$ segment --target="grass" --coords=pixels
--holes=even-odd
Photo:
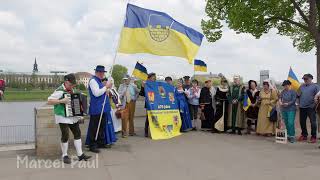
[[[11,90],[7,90],[9,91],[5,91],[5,98],[4,96],[5,101],[43,101],[47,100],[47,99],[51,94],[54,90],[35,90],[27,91]]]

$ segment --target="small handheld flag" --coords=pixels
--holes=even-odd
[[[207,66],[205,62],[204,61],[195,59],[194,62],[194,71],[208,72],[207,71]]]
[[[142,80],[147,80],[148,76],[147,70],[143,65],[138,62],[137,62],[133,71],[133,75],[132,73],[133,76]]]
[[[248,110],[251,105],[252,104],[250,99],[248,95],[246,93],[244,96],[243,108],[246,112]]]
[[[201,45],[204,36],[199,32],[189,27],[182,24],[174,19],[166,13],[142,8],[128,3],[126,13],[126,18],[124,26],[122,30],[118,52],[127,54],[146,53],[162,56],[172,56],[181,57],[187,59],[190,64],[192,63]]]
[[[297,77],[293,71],[291,67],[290,68],[288,76],[288,80],[292,83],[291,84],[292,89],[296,91],[300,88],[300,84]]]

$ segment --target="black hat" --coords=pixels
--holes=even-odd
[[[282,86],[291,85],[292,83],[288,80],[284,80],[282,84]]]
[[[105,71],[105,67],[102,65],[97,65],[95,69],[96,72],[106,72],[108,71]]]
[[[308,73],[309,74],[304,74],[303,78],[301,79],[310,79],[308,78],[313,79],[313,76],[312,75]]]
[[[184,76],[183,79],[185,80],[189,80],[190,78],[190,76]]]
[[[172,78],[169,76],[165,78],[165,81],[172,81]]]
[[[64,80],[67,81],[68,81],[73,84],[75,85],[76,83],[76,78],[74,74],[72,73],[70,74],[68,74],[64,76]]]
[[[157,75],[154,73],[149,73],[148,76],[148,78],[152,78],[150,77],[155,76]]]

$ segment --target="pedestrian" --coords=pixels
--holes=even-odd
[[[81,131],[79,127],[78,117],[66,117],[65,113],[66,109],[65,104],[68,104],[70,100],[68,98],[64,98],[64,94],[68,94],[70,95],[76,92],[75,88],[76,86],[76,79],[74,74],[69,74],[64,77],[64,83],[55,90],[48,98],[48,105],[54,105],[54,111],[56,124],[60,124],[59,125],[61,132],[61,146],[62,156],[63,162],[67,164],[71,164],[71,160],[68,154],[69,128],[73,134],[74,138],[74,146],[76,150],[79,161],[84,160],[86,161],[92,157],[84,154],[82,150]]]
[[[191,85],[190,76],[185,76],[183,77],[184,83],[183,84],[183,88],[185,91],[189,90],[190,87],[191,89]]]
[[[202,112],[204,116],[204,119],[201,119],[201,128],[204,130],[208,130],[213,132],[217,132],[219,131],[214,128],[214,124],[215,106],[216,108],[215,99],[216,91],[212,84],[212,80],[211,79],[207,79],[205,82],[205,88],[204,86],[201,90],[199,102],[200,102],[200,107]]]
[[[291,83],[289,80],[285,80],[282,84],[282,85],[284,88],[280,95],[280,99],[279,101],[281,109],[282,117],[285,123],[287,131],[288,137],[289,142],[294,143],[295,141],[295,127],[296,107],[296,101],[297,95],[295,91],[291,89]]]
[[[149,127],[148,114],[146,109],[146,113],[145,128],[145,134],[144,132],[145,137],[148,137],[149,135]],[[149,72],[147,81],[150,81],[155,82],[156,80],[156,74],[154,73],[150,73]],[[139,91],[139,95],[144,97],[146,96],[145,91],[145,82],[143,82],[141,88],[140,93]],[[145,109],[146,107],[146,102],[145,103]],[[146,101],[146,99],[144,100]]]
[[[183,89],[183,84],[182,80],[179,80],[177,86],[175,90],[175,94],[177,101],[181,118],[182,123],[181,128],[181,132],[186,132],[192,129],[192,122],[190,117],[191,117],[189,110],[189,106],[186,97],[187,92]]]
[[[120,85],[119,90],[120,98],[122,103],[121,108],[123,109],[122,126],[122,137],[125,138],[129,135],[131,136],[135,136],[136,134],[134,128],[134,118],[135,108],[137,97],[138,92],[139,94],[139,89],[132,83],[131,82],[131,78],[129,75],[125,75],[123,79],[123,84]]]
[[[303,77],[304,82],[300,87],[298,91],[299,105],[300,113],[300,117],[301,135],[298,140],[301,141],[307,141],[308,136],[308,132],[306,124],[307,117],[309,117],[311,125],[311,135],[310,142],[312,143],[316,143],[317,141],[317,125],[316,112],[315,108],[316,108],[315,100],[316,95],[319,91],[319,86],[316,84],[312,82],[313,78],[314,77],[310,74],[305,74]]]
[[[277,103],[278,98],[277,93],[273,88],[269,80],[265,80],[263,83],[263,88],[260,92],[259,98],[259,102],[260,106],[258,116],[257,130],[256,131],[257,135],[262,135],[270,137],[271,136],[275,134],[275,127],[276,123],[271,121],[270,120],[270,114],[273,108],[275,108]]]
[[[246,94],[250,100],[251,104],[247,110],[246,112],[247,126],[247,130],[246,134],[251,134],[252,128],[252,123],[254,123],[255,127],[255,131],[257,127],[258,112],[259,113],[258,99],[260,92],[257,88],[257,82],[253,80],[250,80],[248,83],[248,87],[250,87],[246,90]]]
[[[241,84],[239,75],[235,75],[233,79],[233,83],[230,87],[228,95],[229,106],[228,115],[228,126],[230,130],[231,128],[231,134],[235,134],[237,130],[238,135],[242,135],[242,132],[241,132],[243,128],[245,123],[244,116],[243,103],[243,99],[245,91],[245,87]]]
[[[109,99],[111,107],[111,110],[112,120],[115,132],[117,133],[121,131],[122,131],[122,122],[121,118],[118,117],[117,113],[119,114],[120,110],[121,111],[120,107],[121,105],[120,96],[116,88],[114,83],[114,79],[111,77],[107,79],[112,85],[112,86],[109,93]]]
[[[0,79],[0,100],[1,102],[4,98],[5,86],[5,81],[2,79]]]
[[[89,81],[89,86],[90,102],[89,111],[90,119],[87,136],[86,143],[89,147],[90,152],[98,153],[101,151],[97,148],[110,148],[112,144],[116,141],[115,134],[112,122],[111,112],[111,108],[109,100],[109,97],[105,97],[109,94],[110,89],[112,85],[103,80],[105,79],[105,67],[101,65],[97,65],[95,69],[95,74]],[[97,131],[99,133],[96,140],[96,135]],[[102,108],[104,104],[104,110]],[[100,121],[100,126],[98,125]],[[100,118],[101,115],[101,120]]]
[[[219,121],[222,117],[223,119],[224,128],[223,126],[224,131],[225,133],[228,129],[228,125],[227,127],[228,121],[228,105],[229,105],[227,96],[228,96],[229,89],[229,85],[227,80],[225,77],[221,77],[220,85],[218,86],[215,97],[216,101],[216,107],[215,118],[215,122]]]
[[[190,104],[189,108],[191,117],[193,130],[199,130],[201,127],[201,121],[199,120],[198,119],[199,101],[201,92],[201,87],[200,89],[199,84],[197,80],[195,79],[193,80],[192,81],[192,86],[193,87],[189,88],[187,95],[188,99],[188,103]]]

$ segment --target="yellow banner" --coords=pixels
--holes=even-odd
[[[148,110],[148,114],[149,126],[152,138],[152,139],[157,140],[164,139],[168,139],[180,135],[181,121],[179,110]]]

